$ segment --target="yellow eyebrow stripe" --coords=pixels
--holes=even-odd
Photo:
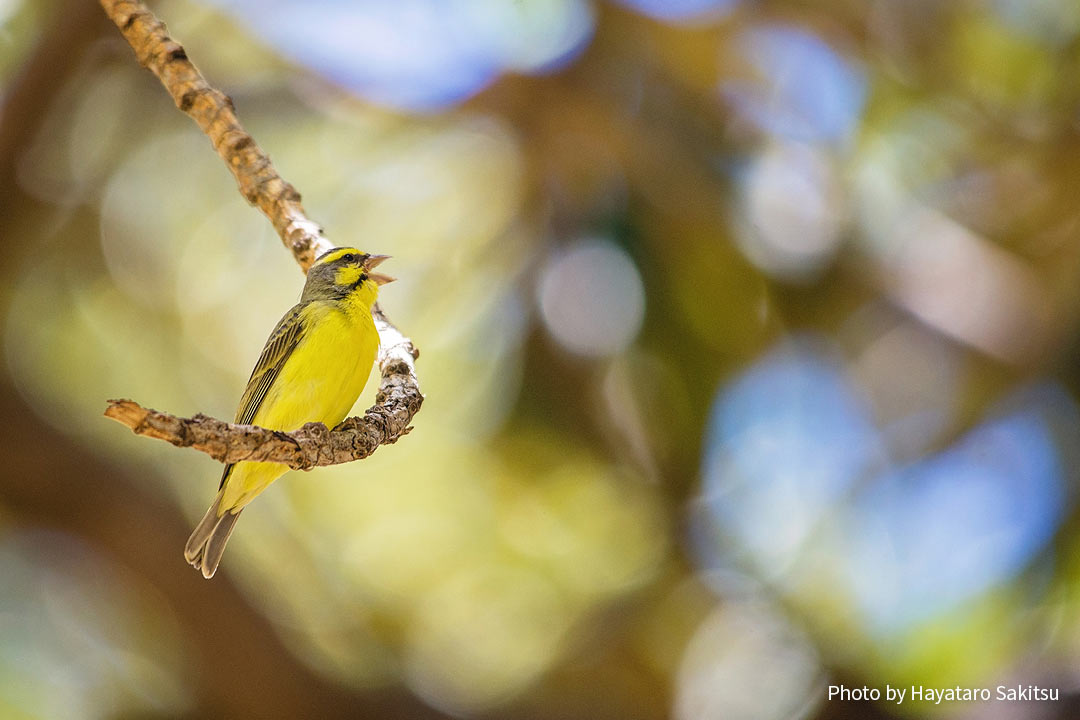
[[[318,260],[317,264],[322,264],[335,262],[348,253],[353,253],[360,254],[355,248],[339,248],[339,249],[332,251]]]

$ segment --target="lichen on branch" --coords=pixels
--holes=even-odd
[[[297,470],[367,458],[379,445],[392,443],[410,430],[410,423],[423,402],[414,365],[419,352],[376,305],[372,312],[380,338],[379,363],[381,380],[375,405],[362,416],[349,418],[332,431],[315,422],[291,433],[231,424],[199,414],[189,419],[145,408],[131,400],[111,400],[105,415],[133,429],[137,434],[164,439],[177,446],[194,447],[225,463],[249,460],[281,462]],[[277,173],[269,157],[239,123],[231,98],[209,84],[189,58],[183,46],[168,35],[165,25],[139,0],[100,0],[102,6],[134,51],[139,62],[157,76],[180,109],[198,124],[236,179],[242,195],[265,214],[304,272],[320,254],[333,247],[320,226],[306,216],[298,191]]]

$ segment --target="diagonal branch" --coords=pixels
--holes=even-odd
[[[305,272],[319,254],[334,246],[323,236],[322,228],[306,216],[299,193],[277,173],[268,156],[240,124],[230,97],[210,85],[191,61],[182,45],[168,35],[165,25],[140,0],[100,0],[105,12],[120,30],[142,65],[154,73],[172,97],[177,107],[191,117],[210,140],[214,148],[237,180],[240,191],[250,203],[257,206],[271,221],[282,240]]]
[[[410,430],[410,423],[423,402],[414,365],[419,353],[408,338],[399,331],[376,304],[373,314],[380,338],[378,361],[382,378],[375,405],[361,417],[349,418],[332,431],[314,422],[291,434],[228,423],[199,414],[192,418],[182,418],[144,408],[130,400],[111,401],[104,415],[127,425],[138,434],[164,439],[178,446],[192,446],[221,461],[258,460],[281,462],[297,470],[367,458],[379,445],[393,443]],[[277,173],[268,156],[239,123],[231,98],[209,84],[188,57],[182,45],[170,37],[164,24],[140,0],[99,0],[108,17],[117,25],[141,64],[156,74],[179,108],[198,124],[236,179],[242,195],[271,221],[282,241],[305,273],[317,256],[333,247],[320,226],[306,216],[299,193]]]

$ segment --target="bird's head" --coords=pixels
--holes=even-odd
[[[373,271],[390,256],[366,253],[354,248],[343,247],[333,249],[319,256],[309,269],[301,300],[330,300],[341,299],[359,291],[370,298],[369,304],[373,304],[376,298],[379,286],[394,281],[392,277]]]

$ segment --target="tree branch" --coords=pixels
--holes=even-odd
[[[237,180],[241,193],[270,219],[282,240],[305,272],[319,254],[334,246],[323,236],[322,228],[306,216],[299,193],[277,173],[268,156],[239,123],[231,97],[210,86],[189,58],[183,46],[168,35],[165,25],[140,0],[101,0],[102,7],[124,36],[141,64],[155,74],[169,92],[178,108],[190,116],[211,141],[216,151]]]
[[[130,427],[137,434],[163,439],[182,447],[194,447],[227,464],[243,460],[281,462],[296,470],[342,463],[367,457],[380,445],[393,443],[410,430],[410,423],[423,402],[414,365],[420,353],[376,305],[372,312],[380,338],[378,361],[382,377],[375,405],[362,416],[349,418],[332,431],[316,422],[290,433],[228,423],[200,414],[188,419],[148,409],[130,400],[111,400],[104,415]],[[134,51],[139,62],[158,77],[178,107],[198,124],[236,179],[241,193],[271,221],[282,241],[305,272],[319,255],[333,247],[320,226],[306,216],[299,193],[277,173],[268,156],[239,123],[231,98],[209,84],[188,57],[182,45],[170,37],[164,24],[140,0],[99,0],[108,17],[113,21]]]

